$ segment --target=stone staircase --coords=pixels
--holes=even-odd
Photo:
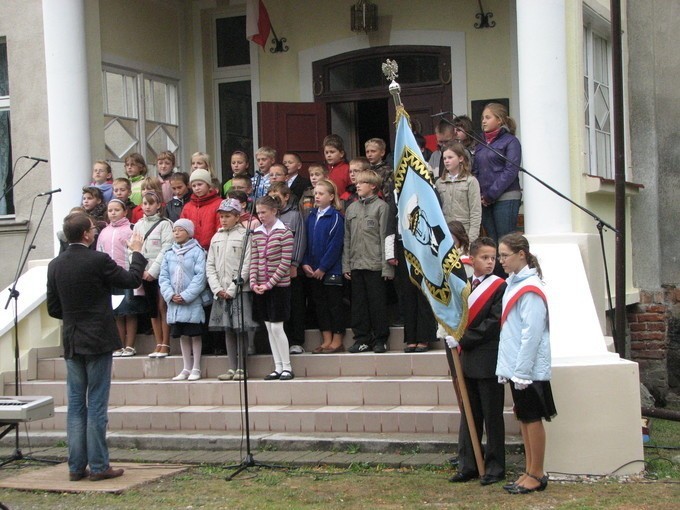
[[[272,370],[271,355],[248,356],[249,379],[248,388],[251,432],[318,433],[338,432],[350,434],[382,433],[412,435],[457,434],[460,417],[442,344],[425,353],[403,353],[403,333],[401,328],[392,328],[388,353],[336,354],[314,355],[308,353],[291,356],[295,379],[291,381],[264,381],[263,377]],[[162,359],[152,359],[143,354],[152,350],[153,338],[140,336],[137,343],[138,356],[114,359],[109,414],[109,431],[144,433],[166,431],[174,434],[236,432],[242,429],[243,383],[217,381],[216,376],[226,370],[225,356],[204,356],[202,360],[203,379],[193,382],[175,382],[170,379],[182,369],[181,356],[175,355]],[[66,407],[65,364],[63,358],[44,358],[37,361],[37,379],[22,382],[22,394],[27,395],[52,395],[55,402],[55,417],[28,425],[32,431],[65,431]],[[506,435],[517,435],[519,428],[511,410],[509,391],[506,395]],[[318,331],[308,331],[305,346],[308,351],[320,344]],[[16,394],[13,383],[5,381],[4,394]],[[179,344],[173,340],[172,353],[179,354]],[[347,347],[353,342],[349,331],[344,341]]]

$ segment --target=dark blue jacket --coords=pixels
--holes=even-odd
[[[311,266],[313,270],[320,269],[328,274],[338,275],[342,274],[342,259],[344,236],[344,218],[337,210],[331,207],[326,213],[317,220],[317,208],[311,210],[306,222],[307,236],[307,244],[302,263]]]
[[[518,175],[521,162],[521,146],[519,140],[503,127],[499,136],[489,144],[494,149],[515,164],[506,161],[483,144],[478,144],[476,148],[472,172],[479,182],[480,186],[481,196],[491,203],[495,202],[502,194],[508,191],[521,191]]]

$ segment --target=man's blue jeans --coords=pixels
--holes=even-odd
[[[506,200],[493,203],[490,206],[482,207],[482,225],[486,232],[488,237],[492,238],[497,244],[504,235],[517,231],[517,221],[521,200]]]
[[[82,473],[89,463],[91,473],[99,473],[109,469],[109,455],[106,441],[107,415],[111,381],[112,355],[111,352],[99,355],[78,355],[66,360],[68,409],[67,414],[67,435],[69,451],[69,473]]]

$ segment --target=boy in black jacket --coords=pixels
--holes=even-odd
[[[462,367],[478,438],[482,437],[483,427],[486,431],[487,442],[484,454],[485,474],[479,482],[483,485],[489,485],[505,479],[505,434],[503,416],[504,386],[499,383],[495,374],[498,352],[503,295],[507,286],[504,280],[492,274],[496,258],[496,245],[491,238],[481,237],[472,242],[470,253],[474,274],[470,280],[473,289],[468,299],[469,311],[468,328],[460,341]],[[479,476],[466,419],[461,408],[458,452],[459,460],[458,473],[449,479],[450,483],[465,482]],[[447,337],[447,345],[451,348],[457,347],[457,342],[451,337]],[[437,335],[441,337],[447,335],[440,330]]]

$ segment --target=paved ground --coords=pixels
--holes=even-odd
[[[346,467],[352,464],[377,465],[394,468],[433,465],[446,465],[456,450],[455,437],[444,435],[431,435],[426,438],[416,435],[402,435],[398,438],[382,434],[364,434],[360,436],[344,434],[328,434],[302,435],[277,433],[273,434],[251,434],[251,452],[257,462],[302,466],[319,465],[330,465]],[[245,440],[238,434],[213,435],[200,433],[177,435],[168,435],[160,433],[144,434],[132,431],[108,434],[111,462],[142,462],[184,464],[209,464],[222,465],[239,464],[246,456]],[[22,453],[49,459],[65,460],[67,456],[64,433],[32,433],[30,437],[31,449],[22,444]],[[517,438],[512,438],[507,447],[509,465],[521,462],[521,456]],[[13,442],[5,438],[0,445],[0,459],[8,458],[14,453]]]

